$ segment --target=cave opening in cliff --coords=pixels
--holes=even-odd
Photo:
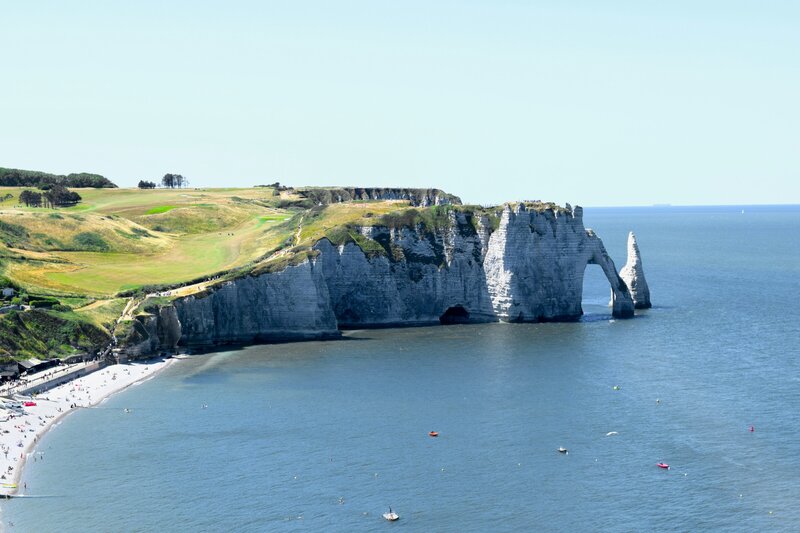
[[[357,324],[360,320],[360,316],[356,312],[349,308],[342,312],[338,314],[337,318],[340,324],[345,326],[351,324]]]
[[[470,315],[466,308],[460,305],[455,305],[457,306],[450,307],[439,317],[440,323],[444,325],[453,324],[459,324],[468,323]]]

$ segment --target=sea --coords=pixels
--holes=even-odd
[[[458,325],[346,332],[343,340],[264,345],[197,355],[176,362],[154,378],[111,397],[100,406],[71,414],[39,441],[45,460],[27,464],[23,479],[31,496],[0,502],[0,511],[6,531],[42,532],[187,531],[368,531],[491,532],[798,531],[800,516],[800,206],[663,207],[586,209],[583,221],[600,235],[619,269],[625,263],[627,231],[636,232],[654,307],[624,321],[610,317],[608,285],[598,265],[586,267],[582,320],[572,323]],[[381,517],[390,508],[401,517],[391,524]]]

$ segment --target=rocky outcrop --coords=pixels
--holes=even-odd
[[[126,353],[130,356],[142,356],[162,352],[175,352],[182,335],[182,328],[174,306],[162,306],[150,312],[142,313],[134,318],[131,334],[127,340]]]
[[[202,293],[173,301],[169,313],[162,309],[152,325],[145,325],[153,344],[162,347],[180,339],[180,345],[197,346],[338,336],[339,329],[444,323],[505,321],[532,322],[578,319],[582,314],[583,276],[588,264],[600,265],[612,289],[612,315],[622,318],[634,316],[634,299],[598,236],[583,226],[582,208],[538,208],[522,203],[491,209],[451,209],[438,218],[405,219],[395,224],[388,219],[375,222],[379,225],[351,228],[349,240],[336,244],[325,238],[316,243],[304,261],[279,271],[247,276],[213,286]]]
[[[613,315],[617,317],[633,317],[633,302],[602,242],[593,232],[584,228],[582,217],[582,208],[538,211],[528,210],[523,203],[513,208],[507,206],[503,210],[499,227],[490,237],[484,268],[495,314],[504,321],[545,321],[574,319],[583,315],[581,307],[584,271],[588,264],[597,264],[602,268],[611,286]]]
[[[628,237],[627,250],[627,262],[619,274],[629,289],[636,309],[645,309],[651,307],[650,296],[650,292],[645,278],[637,240],[633,232],[630,232]]]
[[[461,201],[459,197],[437,189],[393,188],[374,188],[344,187],[342,188],[312,188],[298,189],[299,194],[310,199],[316,204],[324,205],[349,201],[406,200],[413,206],[420,207],[426,207],[434,205],[460,205]]]

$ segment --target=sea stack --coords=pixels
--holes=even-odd
[[[620,272],[620,276],[628,287],[636,309],[646,309],[651,307],[650,294],[648,286],[645,278],[638,246],[634,233],[630,232],[628,237],[627,250],[627,262]]]

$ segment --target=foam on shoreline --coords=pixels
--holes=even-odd
[[[173,360],[158,359],[108,366],[39,394],[33,397],[16,395],[13,401],[5,400],[0,405],[0,497],[25,493],[25,487],[19,485],[25,463],[32,455],[36,456],[35,446],[43,435],[66,415],[79,409],[96,406],[112,395],[136,383],[152,377],[159,371],[167,367]],[[37,404],[13,409],[10,404],[23,405],[27,400]]]

